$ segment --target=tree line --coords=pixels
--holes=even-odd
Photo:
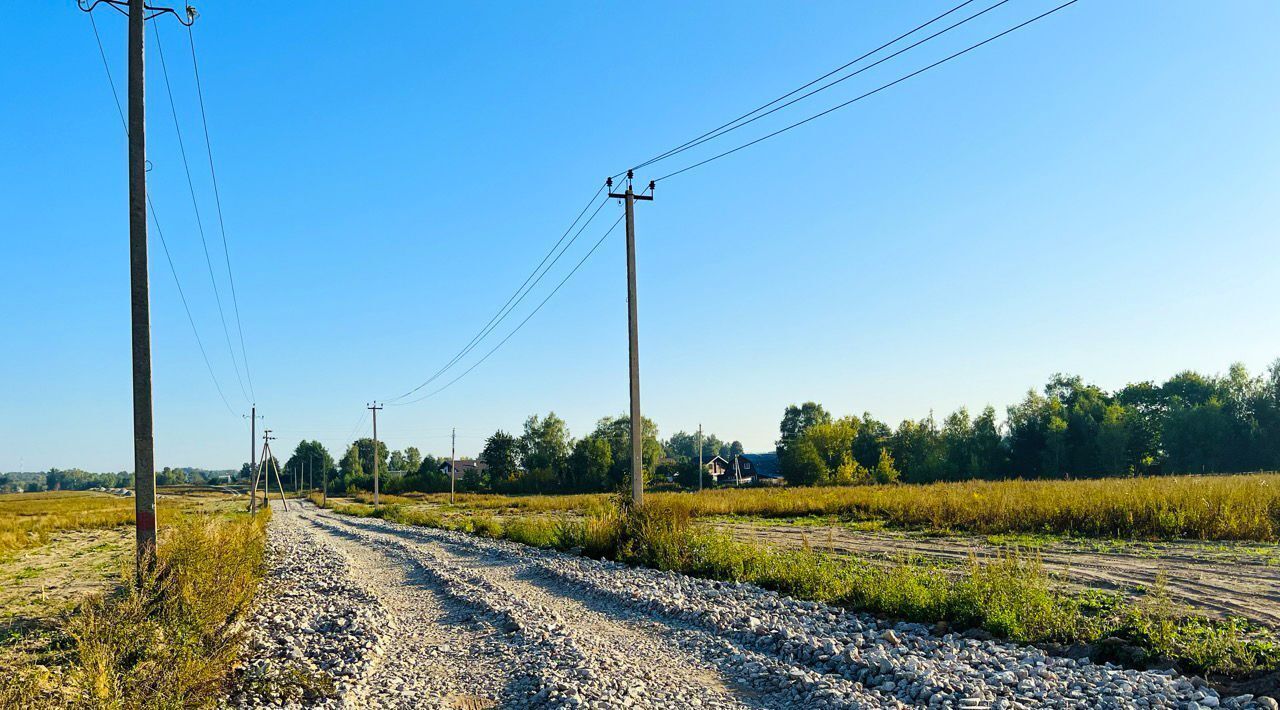
[[[1032,389],[1000,418],[992,405],[973,416],[963,407],[938,421],[932,416],[904,420],[894,427],[868,413],[836,417],[815,401],[786,407],[775,444],[781,474],[790,485],[834,485],[1016,478],[1057,478],[1280,470],[1280,364],[1277,360],[1264,374],[1252,375],[1239,363],[1220,376],[1184,371],[1159,384],[1148,380],[1109,392],[1076,376],[1054,374],[1041,390]],[[584,437],[573,438],[564,420],[553,413],[529,416],[519,432],[497,431],[487,439],[478,458],[486,466],[464,469],[456,485],[460,491],[506,493],[573,493],[625,489],[630,475],[630,436],[628,416],[604,417]],[[375,465],[387,493],[448,491],[450,482],[440,460],[413,447],[393,451],[364,437],[352,443],[337,462],[317,441],[302,441],[282,468],[286,483],[310,470],[318,487],[322,470],[332,491],[371,490]],[[681,431],[661,440],[656,423],[646,418],[642,426],[644,472],[648,484],[694,489],[699,486],[698,434]],[[703,460],[743,454],[742,444],[707,433],[702,438]]]
[[[629,416],[606,417],[598,421],[594,430],[579,439],[572,436],[565,421],[553,412],[528,417],[519,433],[499,430],[487,438],[478,458],[484,467],[461,467],[456,490],[467,492],[524,493],[571,493],[607,491],[624,488],[629,482],[631,449]],[[331,491],[371,490],[375,465],[380,479],[380,490],[388,493],[449,491],[450,482],[444,466],[450,459],[438,458],[411,446],[401,450],[389,450],[384,442],[378,442],[376,451],[371,437],[355,440],[336,462],[320,442],[303,440],[280,469],[287,488],[292,488],[295,475],[302,481],[313,481],[317,488],[326,483]],[[679,431],[663,442],[654,421],[643,419],[643,459],[646,478],[650,485],[674,480],[697,485],[698,435]],[[709,432],[700,439],[704,458],[708,460],[716,454],[727,456],[743,453],[740,441],[726,442]],[[241,468],[241,478],[249,478],[249,464]]]
[[[974,418],[962,407],[938,422],[932,417],[902,421],[896,429],[868,414],[836,418],[812,401],[786,408],[776,445],[782,473],[791,484],[833,484],[894,481],[919,482],[1014,478],[1057,478],[1280,470],[1280,359],[1261,374],[1252,376],[1242,364],[1232,364],[1226,375],[1212,376],[1184,370],[1161,384],[1149,381],[1131,384],[1111,393],[1076,376],[1054,374],[1041,391],[1029,390],[1022,401],[1007,408],[1005,420],[999,423],[994,407],[986,407]]]

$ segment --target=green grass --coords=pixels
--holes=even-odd
[[[691,508],[654,496],[640,509],[612,510],[586,518],[531,515],[499,520],[486,513],[474,515],[444,515],[436,509],[400,504],[375,507],[363,504],[337,505],[336,512],[459,531],[547,548],[579,551],[586,555],[713,579],[750,583],[801,599],[819,601],[898,619],[928,623],[945,622],[958,629],[981,628],[1003,638],[1025,643],[1094,643],[1114,636],[1138,648],[1141,658],[1114,659],[1138,664],[1159,659],[1170,659],[1189,672],[1223,672],[1235,674],[1280,669],[1280,648],[1273,634],[1237,619],[1223,622],[1182,614],[1159,588],[1144,603],[1133,603],[1116,594],[1093,591],[1070,594],[1059,589],[1032,551],[1010,552],[995,560],[970,559],[960,571],[909,557],[878,565],[855,557],[828,554],[810,549],[786,549],[747,542],[695,522]]]

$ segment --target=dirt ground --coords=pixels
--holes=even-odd
[[[0,561],[0,630],[36,624],[53,616],[63,609],[88,594],[108,589],[117,582],[132,547],[132,527],[106,530],[69,530],[53,534],[48,544],[20,551]]]
[[[867,532],[840,525],[766,525],[721,522],[716,525],[739,537],[799,548],[807,544],[815,549],[885,559],[913,556],[946,564],[962,564],[972,556],[992,558],[1014,545],[1039,554],[1047,570],[1069,585],[1118,591],[1137,596],[1152,587],[1162,573],[1172,599],[1211,616],[1237,616],[1280,629],[1280,546],[1251,543],[1208,543],[1191,541],[1145,542],[1042,538],[928,537],[915,534],[884,531]]]

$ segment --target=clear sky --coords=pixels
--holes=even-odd
[[[699,425],[756,451],[771,447],[785,405],[814,398],[838,414],[869,411],[889,421],[993,404],[1000,410],[1057,371],[1076,373],[1108,389],[1190,368],[1219,373],[1237,359],[1257,371],[1279,355],[1277,226],[1280,222],[1280,3],[1087,0],[922,75],[772,140],[659,184],[656,201],[637,208],[643,410],[667,434]],[[424,380],[469,340],[526,276],[606,176],[704,132],[851,59],[950,7],[954,2],[657,2],[624,8],[612,3],[246,3],[208,0],[194,29],[256,402],[283,455],[303,436],[335,448],[369,429],[365,403],[395,396]],[[10,3],[0,46],[0,232],[4,345],[0,353],[0,470],[69,467],[119,471],[132,467],[125,141],[87,17],[70,2]],[[379,414],[379,435],[391,445],[447,454],[449,427],[458,427],[460,454],[474,454],[494,428],[517,429],[528,414],[556,410],[578,435],[628,406],[624,243],[619,229],[538,314],[487,362],[437,397]],[[234,414],[223,405],[205,368],[154,233],[151,266],[157,464],[225,468],[248,458],[247,401],[235,379],[193,215],[152,34],[148,35],[150,189],[205,347]],[[855,96],[1055,6],[1040,0],[1013,0],[975,21],[785,111],[636,175],[644,181]],[[235,335],[184,29],[163,17],[160,32],[233,341]],[[613,202],[495,336],[506,335],[622,209]],[[119,87],[124,82],[124,18],[101,6],[96,17]]]

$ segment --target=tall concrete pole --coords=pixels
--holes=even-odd
[[[145,0],[130,0],[128,22],[128,155],[132,348],[135,478],[136,572],[140,581],[148,566],[154,562],[156,550],[156,507],[150,337],[147,226],[144,71]]]
[[[698,476],[699,491],[703,491],[703,434],[702,425],[699,423],[698,436],[699,467]]]
[[[454,504],[455,500],[456,474],[456,427],[452,429],[451,440],[451,456],[450,479],[450,505]]]
[[[377,412],[382,409],[376,402],[367,407],[373,412],[373,450],[372,454],[373,476],[373,497],[375,506],[379,504],[379,462],[377,428]]]
[[[644,482],[643,478],[642,419],[639,395],[638,316],[636,282],[634,204],[636,200],[652,200],[653,196],[636,195],[632,188],[633,173],[628,170],[626,191],[621,194],[609,193],[610,198],[623,198],[625,206],[629,343],[630,428],[631,436],[632,501],[637,505],[642,504]],[[654,187],[651,181],[650,190]],[[606,184],[612,184],[610,179]]]

